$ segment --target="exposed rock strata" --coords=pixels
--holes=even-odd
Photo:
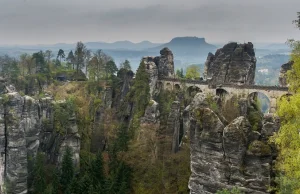
[[[279,85],[283,87],[287,87],[288,86],[287,81],[287,71],[288,71],[292,69],[293,61],[289,61],[288,63],[282,65],[280,70],[279,81]]]
[[[161,56],[151,57],[152,56],[143,57],[142,60],[146,66],[146,71],[148,72],[150,79],[149,78],[150,91],[151,97],[158,94],[159,90],[158,92],[159,86],[157,85],[157,81],[159,78],[166,77],[174,77],[174,59],[172,51],[167,48],[163,48],[160,52]]]
[[[227,44],[222,48],[217,50],[215,54],[209,53],[205,65],[205,69],[204,76],[208,80],[210,84],[221,84],[225,83],[234,84],[254,84],[255,71],[256,67],[256,61],[254,49],[252,43],[240,44],[232,42]]]
[[[227,125],[220,118],[220,116],[209,108],[209,104],[204,94],[198,93],[191,104],[185,109],[184,116],[184,127],[190,137],[191,145],[191,174],[189,182],[189,187],[192,194],[202,194],[216,193],[216,191],[225,188],[229,189],[235,187],[246,193],[268,193],[268,188],[271,184],[272,168],[272,162],[274,158],[274,152],[273,147],[268,144],[267,140],[279,127],[279,123],[278,119],[274,118],[270,115],[265,116],[261,126],[257,131],[253,131],[250,123],[245,115],[237,118]],[[245,114],[245,110],[240,113]]]
[[[28,169],[33,163],[38,150],[46,151],[48,161],[59,162],[63,154],[63,148],[69,146],[73,152],[73,158],[76,163],[79,163],[79,156],[80,142],[77,127],[74,118],[70,118],[71,124],[67,134],[62,136],[54,133],[53,122],[53,100],[49,98],[42,99],[40,102],[28,96],[22,96],[16,92],[8,92],[11,90],[7,90],[0,98],[0,145],[1,149],[0,162],[0,173],[1,189],[3,189],[4,183],[9,186],[9,193],[20,194],[27,193],[27,182],[29,178],[31,169]]]
[[[171,147],[172,153],[175,153],[179,151],[180,137],[181,116],[180,109],[180,102],[176,101],[174,101],[171,106],[171,109],[168,117],[167,124],[167,132],[168,136],[170,136],[171,143]]]

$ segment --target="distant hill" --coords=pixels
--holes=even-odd
[[[152,48],[151,48],[147,50],[154,51],[158,51],[165,47],[167,47],[175,54],[173,55],[182,56],[206,56],[210,52],[215,52],[217,48],[216,46],[207,43],[204,38],[192,37],[177,37],[175,38],[174,38],[168,43]]]
[[[149,41],[143,41],[138,43],[134,43],[129,41],[118,41],[113,43],[99,42],[89,42],[85,43],[88,49],[99,49],[122,50],[143,50],[149,48],[155,47],[161,45],[160,43],[153,43]]]

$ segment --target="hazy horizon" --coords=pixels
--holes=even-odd
[[[300,39],[299,30],[292,24],[292,20],[296,19],[296,12],[300,4],[300,0],[266,0],[262,1],[256,0],[249,1],[229,0],[225,2],[221,0],[188,0],[184,1],[176,0],[167,0],[163,1],[157,0],[127,0],[116,2],[109,0],[53,0],[49,1],[31,0],[0,0],[0,25],[1,29],[0,38],[0,45],[32,45],[41,44],[74,43],[78,41],[89,42],[111,42],[127,40],[134,42],[140,42],[146,40],[156,43],[162,43],[169,42],[173,37],[191,36],[204,37],[208,43],[225,43],[230,41],[249,42],[282,43],[291,38]]]
[[[35,43],[27,44],[1,44],[0,42],[0,46],[8,47],[25,46],[50,46],[62,44],[75,44],[82,40],[77,40],[79,41],[69,42],[61,42],[45,43],[41,43],[33,44]],[[136,41],[126,40],[128,39],[111,41],[108,42],[101,40],[81,41],[87,43],[91,42],[96,43],[107,43],[111,44],[119,42],[128,41],[135,44],[141,43],[145,41],[148,41],[154,44],[164,44],[170,42],[173,38],[180,37],[192,37],[190,36],[176,36],[165,42],[153,42],[149,40]],[[229,42],[235,42],[244,43],[242,42],[241,42],[233,40],[229,40],[225,42],[208,42],[206,38],[204,37],[197,37],[200,38],[205,38],[205,41],[210,44],[217,45],[223,45]],[[268,45],[269,44],[285,44],[287,40],[286,40],[282,42],[252,42],[254,44]],[[246,44],[246,42],[250,42],[252,41],[245,41]]]

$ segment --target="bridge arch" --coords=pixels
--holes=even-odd
[[[198,93],[203,91],[198,87],[196,86],[190,86],[187,88],[187,92],[189,96],[194,96]]]
[[[174,89],[178,91],[178,90],[182,89],[181,88],[179,84],[175,84],[174,87]]]
[[[216,91],[216,95],[220,97],[221,99],[225,99],[229,94],[230,93],[226,90],[222,88],[217,88]]]
[[[249,92],[247,99],[248,97],[248,101],[251,105],[251,103],[255,103],[259,107],[263,114],[264,113],[269,113],[272,107],[272,104],[275,103],[271,101],[275,100],[276,102],[276,99],[271,98],[266,94],[263,92],[259,91],[255,91],[250,93]]]
[[[168,90],[172,90],[172,84],[169,82],[167,82],[165,87],[167,91]]]

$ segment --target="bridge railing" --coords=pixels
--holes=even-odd
[[[288,87],[273,86],[255,85],[246,85],[228,84],[223,84],[215,85],[209,84],[209,82],[205,80],[199,80],[183,79],[167,77],[161,77],[158,79],[164,81],[179,82],[195,84],[203,85],[207,85],[211,88],[217,88],[228,87],[242,89],[250,89],[265,90],[269,90],[284,91],[288,91]]]
[[[167,81],[176,82],[190,83],[195,84],[208,85],[208,82],[205,80],[198,80],[186,79],[182,78],[184,79],[177,78],[165,77],[160,77],[159,80]]]

